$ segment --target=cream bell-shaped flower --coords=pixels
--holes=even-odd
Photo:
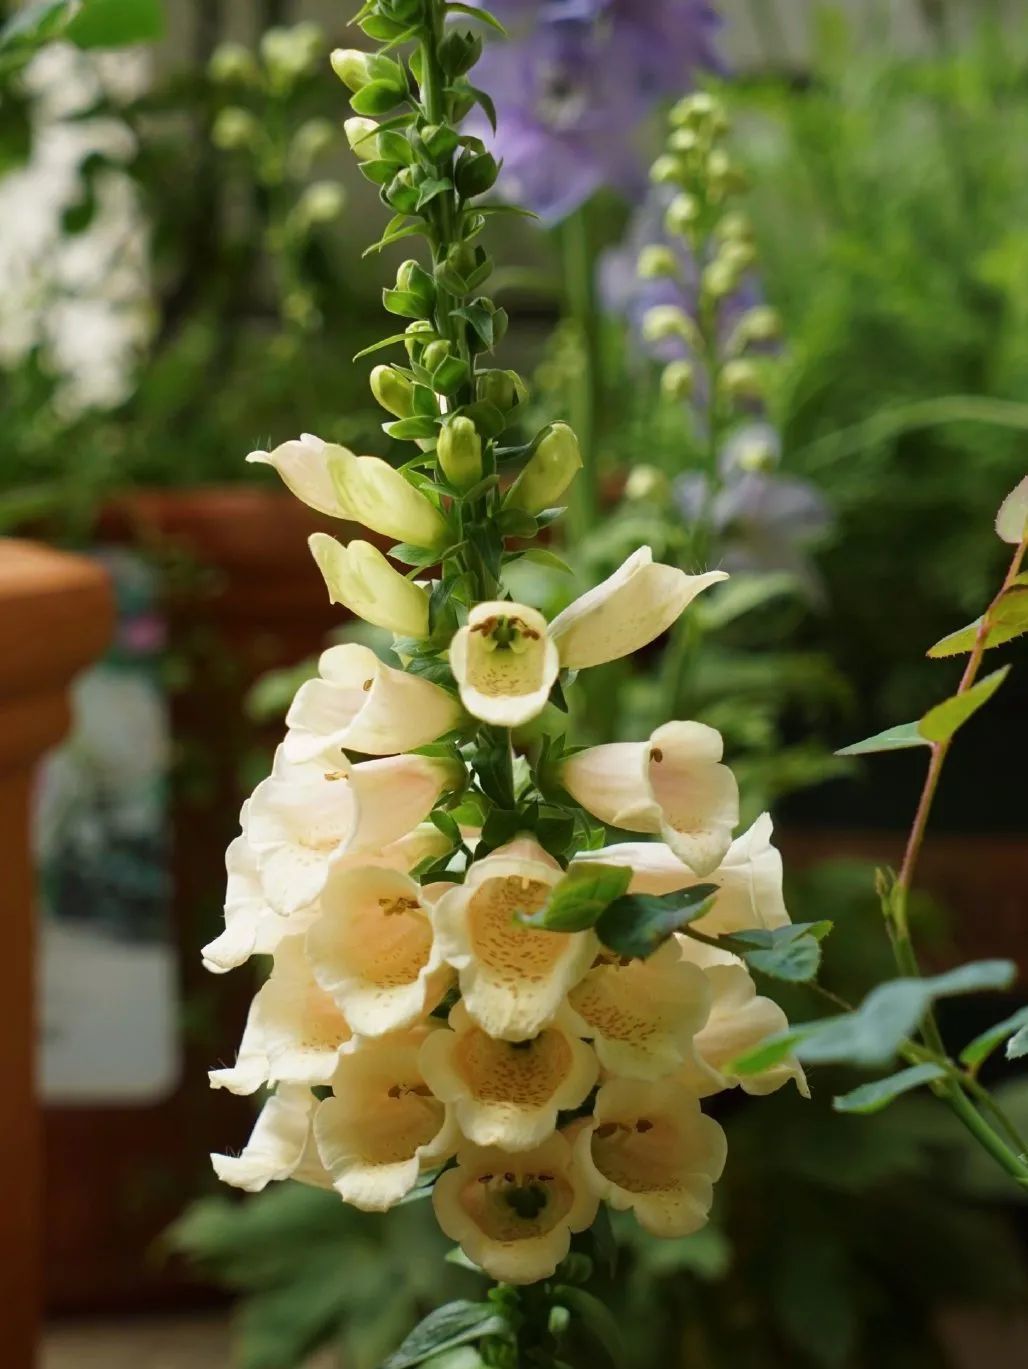
[[[455,978],[454,971],[443,960],[433,936],[433,930],[421,887],[405,873],[376,864],[354,865],[343,863],[330,871],[320,899],[321,915],[307,933],[306,955],[316,981],[342,1011],[353,1030],[363,1037],[376,1037],[414,1025],[436,1007]]]
[[[594,932],[558,933],[526,927],[515,920],[516,912],[533,913],[541,909],[564,872],[534,839],[517,839],[470,866],[465,882],[444,893],[433,906],[432,917],[441,954],[458,972],[463,1001],[471,1018],[489,1035],[509,1041],[524,1041],[536,1036],[555,1017],[568,990],[582,978],[592,962],[598,945]]]
[[[286,715],[287,733],[282,749],[290,760],[303,761],[346,749],[369,755],[390,755],[423,747],[459,725],[463,709],[452,695],[429,681],[386,665],[368,648],[354,642],[329,648],[319,658],[319,677],[301,685]]]
[[[657,1237],[681,1237],[700,1229],[707,1220],[713,1197],[713,1185],[723,1171],[728,1148],[722,1127],[702,1113],[695,1097],[673,1080],[653,1082],[614,1078],[602,1086],[597,1094],[593,1118],[579,1132],[575,1141],[576,1158],[593,1192],[616,1210],[632,1210],[641,1227]]]
[[[601,951],[587,975],[568,993],[573,1025],[580,1035],[591,1038],[601,1064],[611,1074],[651,1080],[670,1074],[692,1058],[693,1041],[707,1019],[712,991],[701,969],[683,961],[677,945],[669,940],[645,960],[622,958],[611,952]]]
[[[772,821],[766,812],[732,843],[720,866],[701,879],[662,842],[619,843],[575,856],[575,865],[591,862],[627,866],[633,870],[629,893],[661,895],[681,891],[701,882],[720,886],[709,911],[691,925],[708,935],[723,935],[754,928],[772,929],[789,924],[790,919],[784,903],[782,888],[783,871],[780,853],[771,843]]]
[[[317,1099],[306,1086],[282,1085],[265,1103],[245,1148],[240,1155],[212,1153],[211,1160],[218,1179],[249,1192],[260,1192],[271,1182],[291,1178],[317,1186],[330,1186],[313,1145],[312,1125]]]
[[[345,516],[382,535],[423,548],[435,549],[444,545],[448,532],[446,521],[432,502],[406,480],[403,474],[380,458],[372,456],[357,456],[346,448],[331,446],[326,448],[325,455],[339,505]]]
[[[304,951],[304,936],[286,937],[275,950],[273,970],[252,1001],[235,1066],[209,1072],[211,1087],[224,1088],[236,1094],[251,1094],[264,1083],[325,1084],[331,1078],[341,1052],[349,1046],[352,1034],[349,1024],[333,1000],[315,981]]]
[[[376,852],[410,833],[428,814],[444,789],[461,781],[462,768],[456,761],[413,755],[388,757],[351,766],[344,760],[337,769],[316,762],[290,762],[281,746],[276,755],[271,776],[256,787],[248,807],[248,839],[253,848],[262,889],[272,907],[285,917],[310,906],[320,895],[332,860],[343,853],[362,850]]]
[[[328,453],[331,449],[321,439],[311,434],[304,434],[297,440],[290,440],[271,451],[255,450],[246,457],[247,462],[272,466],[293,495],[314,509],[329,516],[341,518],[346,516],[338,497],[329,467]]]
[[[231,842],[226,852],[227,885],[224,909],[225,927],[223,932],[202,949],[203,966],[212,973],[221,974],[242,964],[254,954],[271,954],[284,937],[303,929],[317,915],[314,906],[287,919],[276,913],[269,904],[261,886],[255,855],[246,834],[246,805],[242,817],[244,832]]]
[[[424,638],[429,632],[429,596],[423,588],[409,580],[393,567],[379,550],[366,541],[354,540],[345,546],[327,534],[315,532],[308,540],[308,545],[328,588],[330,600],[341,604],[366,621],[389,630],[402,637]]]
[[[385,1211],[411,1192],[421,1171],[437,1167],[452,1155],[458,1134],[449,1109],[431,1094],[417,1062],[423,1041],[432,1028],[422,1027],[373,1041],[360,1041],[357,1049],[341,1058],[332,1082],[333,1096],[322,1101],[315,1114],[314,1131],[318,1152],[336,1190],[345,1201],[366,1211]]]
[[[522,1151],[542,1144],[555,1130],[559,1111],[580,1106],[596,1082],[599,1067],[594,1051],[575,1034],[567,1012],[561,1012],[535,1037],[521,1041],[505,1041],[488,1035],[471,1017],[463,1003],[458,1000],[449,1016],[450,1030],[430,1033],[423,1045],[420,1060],[422,1071],[435,1096],[453,1105],[458,1126],[468,1140],[479,1146],[497,1146],[506,1151]]]
[[[631,831],[660,833],[670,848],[697,876],[706,875],[716,868],[727,853],[739,815],[738,786],[730,770],[721,761],[724,746],[718,731],[696,721],[668,722],[653,732],[647,742],[603,744],[575,754],[563,763],[561,778],[565,788],[582,806],[605,823]]]
[[[444,1172],[435,1183],[432,1197],[437,1220],[444,1233],[460,1245],[465,1255],[495,1280],[513,1284],[529,1284],[551,1276],[569,1251],[571,1235],[589,1228],[595,1218],[599,1202],[576,1167],[572,1147],[561,1133],[555,1133],[535,1149],[511,1154],[494,1147],[482,1148],[466,1143],[457,1150],[457,1166]]]
[[[654,562],[651,547],[643,546],[630,556],[609,578],[574,601],[550,623],[550,634],[558,649],[562,667],[581,670],[635,653],[668,629],[699,594],[712,585],[728,578],[726,571],[713,571],[691,576],[678,568]]]
[[[557,650],[550,638],[545,618],[534,608],[507,601],[487,601],[472,607],[465,625],[456,632],[450,646],[450,663],[465,709],[475,717],[498,727],[517,727],[538,715],[544,708],[560,667]]]
[[[799,1062],[791,1058],[758,1074],[736,1075],[729,1070],[732,1062],[770,1036],[788,1028],[787,1016],[777,1003],[756,993],[756,986],[745,964],[736,956],[681,934],[675,936],[684,962],[700,968],[710,984],[712,996],[709,1018],[695,1039],[693,1055],[676,1075],[677,1080],[700,1098],[737,1086],[753,1096],[768,1095],[792,1080],[803,1097],[811,1096],[805,1075]]]

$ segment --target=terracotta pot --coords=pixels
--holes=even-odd
[[[180,1082],[170,1096],[150,1106],[51,1107],[46,1112],[48,1302],[58,1310],[141,1307],[196,1297],[197,1287],[151,1254],[151,1245],[191,1197],[214,1187],[207,1152],[241,1145],[253,1122],[250,1102],[208,1089],[206,1069],[233,1056],[254,984],[245,967],[215,981],[201,968],[198,949],[218,931],[223,897],[225,847],[238,830],[238,812],[246,789],[239,772],[256,750],[269,755],[280,729],[264,732],[244,714],[243,699],[251,683],[268,669],[299,663],[322,648],[326,634],[345,620],[340,608],[331,606],[306,544],[310,532],[322,529],[347,538],[358,531],[315,514],[286,493],[249,487],[138,492],[109,507],[100,519],[98,540],[132,545],[155,555],[163,567],[162,596],[178,684],[170,702],[175,761],[172,779],[173,919],[179,955],[181,1000],[205,1030],[186,1036]]]
[[[0,850],[3,854],[3,889],[5,990],[0,999],[0,1076],[4,1080],[0,1122],[0,1301],[5,1309],[5,1360],[24,1369],[34,1363],[41,1296],[42,1214],[40,1183],[40,1117],[35,1095],[35,878],[31,855],[30,826],[32,779],[39,757],[59,740],[68,724],[67,687],[73,675],[101,652],[113,622],[113,602],[104,573],[89,561],[21,541],[0,540]]]
[[[948,833],[927,836],[915,882],[952,913],[952,962],[995,957],[1015,959],[1022,977],[1028,975],[1028,840],[1014,835],[969,835]],[[898,870],[902,859],[906,836],[903,832],[785,827],[779,835],[786,867],[800,870],[833,858],[860,859]]]

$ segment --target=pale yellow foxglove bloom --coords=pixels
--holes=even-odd
[[[565,788],[582,806],[605,823],[631,831],[659,833],[676,856],[698,876],[706,876],[720,864],[728,851],[739,815],[738,786],[730,770],[722,763],[723,743],[719,732],[701,723],[677,721],[659,727],[646,742],[605,744],[577,753],[563,763],[561,778]]]
[[[537,610],[517,603],[500,601],[479,603],[470,611],[466,625],[457,631],[450,646],[450,663],[465,708],[475,717],[498,727],[517,727],[538,715],[544,708],[560,667],[557,650],[548,634],[546,620]]]
[[[413,1026],[436,1007],[455,978],[454,971],[441,958],[426,905],[427,892],[406,874],[376,863],[354,865],[344,862],[330,871],[320,899],[321,915],[307,933],[307,957],[315,979],[343,1013],[353,1031],[364,1037],[375,1037]]]
[[[247,837],[254,852],[262,891],[275,911],[287,917],[309,907],[321,894],[333,858],[354,851],[376,852],[408,835],[428,815],[443,790],[460,782],[464,769],[455,761],[414,755],[394,756],[331,769],[317,762],[291,763],[279,747],[271,776],[256,787],[248,806]]]
[[[311,434],[303,434],[300,438],[283,443],[270,452],[262,450],[253,451],[246,458],[247,462],[272,466],[293,495],[319,512],[339,518],[345,517],[328,467],[328,446],[319,438]]]
[[[465,1255],[495,1280],[513,1284],[528,1284],[551,1276],[569,1251],[572,1234],[589,1228],[595,1217],[599,1203],[575,1165],[572,1147],[561,1133],[555,1133],[534,1150],[511,1154],[499,1149],[462,1145],[457,1151],[457,1166],[441,1174],[433,1189],[433,1204],[439,1225],[447,1236],[459,1243]]]
[[[521,1151],[541,1145],[555,1130],[559,1111],[580,1106],[596,1082],[598,1067],[595,1052],[576,1035],[568,1015],[562,1011],[536,1037],[521,1041],[507,1041],[491,1037],[472,1019],[463,1003],[458,1000],[449,1016],[450,1030],[431,1033],[423,1044],[420,1063],[426,1080],[436,1097],[452,1105],[461,1134],[478,1146],[497,1146],[506,1151]]]
[[[322,1101],[315,1114],[314,1131],[318,1152],[336,1190],[345,1201],[366,1211],[385,1211],[410,1193],[423,1170],[436,1168],[452,1155],[458,1134],[449,1109],[431,1094],[417,1063],[428,1026],[371,1041],[361,1041],[355,1051],[341,1058],[332,1082],[333,1096]]]
[[[651,547],[640,547],[609,578],[570,604],[550,625],[550,634],[558,649],[562,667],[580,669],[615,660],[638,651],[670,627],[697,595],[712,585],[728,578],[726,571],[712,571],[692,576],[677,568],[653,562]]]
[[[737,1075],[730,1070],[731,1063],[772,1035],[787,1029],[789,1021],[778,1003],[757,994],[753,978],[739,957],[679,934],[676,938],[684,962],[700,968],[707,978],[712,995],[710,1012],[706,1023],[696,1037],[694,1054],[677,1074],[677,1080],[700,1098],[737,1086],[755,1097],[770,1094],[792,1080],[803,1097],[810,1096],[805,1074],[798,1061],[791,1058],[757,1074]]]
[[[568,1001],[578,1033],[591,1039],[600,1062],[609,1073],[650,1080],[667,1075],[691,1059],[694,1039],[707,1019],[712,991],[701,969],[683,961],[677,944],[669,940],[647,959],[623,959],[612,952],[601,951],[589,972],[569,993]]]
[[[278,915],[270,905],[261,886],[255,854],[246,835],[246,804],[242,816],[243,833],[232,841],[226,851],[227,886],[224,909],[225,927],[223,932],[202,949],[203,965],[210,972],[220,974],[241,965],[253,954],[271,954],[283,938],[303,929],[317,914],[313,907],[288,918]]]
[[[456,727],[464,713],[454,696],[429,681],[386,665],[368,648],[354,642],[329,648],[319,658],[319,678],[302,683],[286,715],[287,733],[282,749],[289,760],[305,761],[344,749],[370,755],[390,755],[423,747]]]
[[[713,1197],[713,1186],[723,1171],[728,1148],[722,1127],[702,1113],[695,1096],[673,1080],[653,1082],[614,1078],[602,1086],[597,1094],[593,1118],[579,1132],[575,1141],[575,1156],[593,1192],[616,1210],[632,1210],[643,1229],[658,1237],[683,1237],[701,1228],[707,1221]]]
[[[212,1165],[220,1180],[249,1192],[260,1192],[271,1182],[292,1179],[317,1186],[328,1187],[328,1180],[313,1145],[312,1122],[317,1100],[307,1087],[283,1084],[265,1103],[246,1146],[240,1155],[211,1154]]]
[[[357,456],[342,446],[327,447],[325,454],[337,497],[344,516],[386,537],[427,549],[437,549],[445,544],[448,534],[446,521],[434,504],[396,469],[380,458],[372,456]]]
[[[345,546],[327,534],[315,533],[309,539],[309,546],[328,588],[330,600],[341,604],[366,621],[405,637],[424,638],[429,632],[429,597],[425,590],[399,573],[379,550],[366,541],[354,540]]]
[[[511,1041],[522,1041],[534,1037],[555,1017],[569,989],[585,975],[599,945],[592,931],[565,934],[525,927],[514,919],[517,912],[530,914],[540,910],[564,872],[534,839],[517,839],[471,865],[464,883],[443,894],[431,909],[438,943],[444,957],[458,972],[461,992],[468,1014],[488,1035]]]
[[[327,1084],[334,1073],[339,1056],[351,1043],[351,1029],[338,1007],[316,982],[304,952],[304,937],[300,935],[283,939],[275,950],[273,972],[256,994],[250,1008],[235,1067],[210,1071],[211,1086],[248,1095],[265,1083],[313,1084]]]
[[[326,515],[352,520],[384,536],[430,549],[443,545],[447,535],[446,520],[426,496],[411,485],[400,472],[378,457],[358,456],[341,445],[328,444],[312,434],[303,434],[299,440],[290,440],[270,452],[259,450],[248,454],[247,462],[271,465],[298,499]]]
[[[593,862],[631,867],[630,893],[662,895],[684,890],[700,882],[720,886],[709,911],[691,925],[708,935],[723,935],[754,928],[774,929],[790,922],[782,891],[783,872],[781,855],[771,843],[772,821],[766,812],[732,843],[721,865],[700,880],[663,842],[620,843],[576,856],[575,864]]]

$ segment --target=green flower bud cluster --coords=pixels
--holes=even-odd
[[[551,518],[582,461],[576,440],[566,424],[549,425],[533,437],[523,432],[527,387],[519,374],[493,359],[508,330],[507,312],[486,293],[494,262],[480,239],[488,218],[477,202],[493,188],[500,168],[482,141],[461,127],[474,105],[488,103],[469,76],[482,51],[482,27],[496,23],[483,9],[459,15],[441,0],[368,0],[355,19],[370,46],[336,50],[331,57],[331,67],[350,94],[351,115],[344,130],[362,175],[375,186],[391,217],[372,253],[394,242],[424,239],[428,251],[403,261],[382,294],[384,308],[403,328],[366,351],[402,345],[405,356],[373,366],[371,392],[388,416],[382,428],[394,441],[413,442],[420,451],[404,463],[404,475],[446,516],[450,541],[435,558],[441,566],[439,631],[418,651],[436,653],[468,605],[502,595],[502,568],[518,551],[507,540],[531,538]]]
[[[305,267],[306,247],[312,235],[341,216],[345,206],[345,189],[332,179],[310,179],[318,162],[338,141],[337,127],[326,118],[309,116],[310,88],[324,55],[325,41],[318,25],[301,22],[293,27],[273,27],[264,33],[255,52],[238,43],[223,43],[212,53],[207,72],[218,107],[211,123],[211,140],[218,149],[232,156],[264,191],[261,200],[265,212],[264,245],[272,261],[281,319],[287,336],[314,328],[320,319],[315,290]]]
[[[665,304],[647,311],[641,329],[647,342],[681,341],[690,357],[667,363],[661,377],[661,394],[671,402],[692,401],[699,396],[718,412],[703,415],[703,428],[712,433],[739,412],[765,399],[771,359],[753,351],[777,340],[781,329],[774,309],[761,305],[748,310],[727,330],[723,320],[738,292],[757,265],[757,250],[751,223],[736,203],[747,187],[746,177],[726,146],[731,124],[722,100],[708,92],[696,92],[679,101],[670,112],[666,148],[651,168],[651,180],[671,190],[664,216],[665,233],[673,241],[644,246],[637,262],[640,279],[680,279],[683,255],[696,262],[699,288],[691,308]],[[708,382],[699,388],[695,382],[697,368],[705,372]]]

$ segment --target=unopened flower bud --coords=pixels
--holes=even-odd
[[[334,126],[326,119],[317,118],[308,120],[296,131],[289,148],[289,158],[292,169],[299,175],[305,175],[311,164],[331,146],[336,136]]]
[[[762,392],[761,371],[755,363],[745,358],[728,361],[721,371],[720,384],[725,393],[732,398],[746,400],[760,399]]]
[[[211,55],[208,66],[208,73],[211,80],[218,84],[228,84],[232,83],[251,84],[257,79],[258,69],[252,53],[242,43],[226,42],[218,45]]]
[[[437,443],[436,452],[440,467],[447,480],[458,489],[465,490],[475,485],[482,477],[482,443],[474,422],[466,416],[459,415],[448,420],[441,429]]]
[[[723,215],[714,231],[716,237],[725,242],[737,241],[752,242],[754,237],[753,227],[747,215],[741,212],[737,211]]]
[[[509,370],[491,369],[479,374],[476,381],[476,393],[478,399],[492,404],[504,414],[526,398],[527,390],[517,373]]]
[[[741,272],[737,270],[730,260],[719,256],[705,268],[702,275],[702,285],[705,292],[715,299],[722,299],[733,293],[740,284]]]
[[[339,184],[329,181],[317,181],[308,186],[299,198],[294,212],[299,220],[310,225],[328,223],[339,217],[345,204],[345,192]]]
[[[677,277],[679,273],[679,262],[671,248],[660,244],[650,244],[643,248],[638,258],[637,269],[638,276],[643,279],[654,279],[668,277]]]
[[[423,348],[426,343],[434,340],[434,326],[428,319],[417,319],[408,324],[405,330],[406,337],[405,346],[410,360],[420,360]]]
[[[413,387],[409,379],[389,365],[378,365],[373,368],[369,380],[371,390],[378,403],[388,412],[399,418],[409,417],[413,411]]]
[[[357,92],[373,81],[380,81],[399,90],[403,88],[402,72],[397,63],[384,56],[353,49],[337,49],[332,52],[330,60],[333,71],[350,91]]]
[[[724,108],[720,101],[708,92],[697,91],[679,100],[673,107],[670,113],[670,120],[673,126],[680,128],[703,128],[718,132],[723,131],[727,125],[727,119]]]
[[[747,340],[761,342],[772,341],[778,338],[781,332],[781,322],[778,312],[770,306],[757,306],[745,314],[739,324],[740,330]]]
[[[664,222],[668,232],[678,236],[686,236],[700,215],[700,204],[694,195],[683,192],[676,195],[667,208]]]
[[[556,505],[571,483],[583,463],[577,438],[574,432],[567,424],[558,422],[546,429],[537,442],[530,458],[511,487],[505,500],[505,507],[518,509],[533,515]]]
[[[694,372],[691,363],[683,359],[670,362],[664,369],[660,380],[661,392],[669,401],[678,402],[687,400],[693,392]]]
[[[755,425],[735,439],[735,459],[739,469],[747,473],[768,473],[773,471],[778,463],[778,446],[763,427]]]
[[[224,151],[235,151],[252,146],[259,132],[257,120],[250,112],[239,107],[231,106],[220,111],[215,119],[211,132],[212,142]]]
[[[708,181],[712,189],[723,195],[739,193],[748,188],[748,180],[742,169],[735,164],[722,149],[716,148],[711,152],[707,165]]]
[[[378,138],[377,140],[378,124],[374,119],[355,116],[344,121],[344,129],[349,146],[357,158],[362,161],[376,159],[379,155]]]
[[[428,372],[434,372],[451,354],[449,343],[439,338],[426,346],[421,357],[421,364]]]
[[[625,485],[625,497],[632,501],[642,501],[661,497],[667,491],[667,479],[663,472],[651,465],[640,465],[632,468]]]
[[[275,27],[266,30],[260,41],[260,51],[270,75],[290,82],[309,71],[317,58],[323,42],[322,32],[317,25],[310,23],[300,23],[291,28]]]
[[[658,157],[650,169],[650,179],[655,184],[680,184],[687,172],[682,161],[676,156],[665,154]]]
[[[642,320],[642,335],[645,341],[652,343],[665,341],[674,338],[687,339],[690,333],[688,317],[680,307],[673,305],[658,305],[647,310]]]
[[[701,140],[694,129],[688,128],[678,128],[673,130],[668,139],[668,147],[674,152],[680,154],[690,154],[701,146]]]

